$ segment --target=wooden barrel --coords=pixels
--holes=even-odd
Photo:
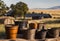
[[[17,35],[18,27],[17,25],[6,25],[5,27],[7,38],[8,39],[10,39],[15,40]]]

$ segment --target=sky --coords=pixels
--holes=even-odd
[[[29,8],[48,8],[56,6],[60,6],[60,0],[3,0],[7,6],[10,6],[11,4],[15,4],[20,1],[21,1],[27,4]]]

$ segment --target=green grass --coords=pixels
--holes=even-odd
[[[0,38],[4,37],[5,35],[5,26],[2,24],[0,24]]]
[[[5,32],[5,28],[3,24],[0,24],[0,32]]]

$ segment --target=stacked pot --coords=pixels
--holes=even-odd
[[[4,22],[5,26],[6,34],[7,38],[6,36],[7,39],[16,40],[17,33],[18,29],[18,25],[15,25],[14,20],[15,19],[11,17],[7,17],[9,18],[6,18]]]

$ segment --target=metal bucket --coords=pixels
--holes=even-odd
[[[59,29],[57,28],[51,28],[50,31],[49,29],[47,33],[50,38],[55,38],[59,37]]]
[[[21,34],[22,33],[22,29],[25,28],[27,28],[27,23],[29,22],[25,21],[15,21],[15,24],[18,25],[19,25],[18,30],[18,34]],[[25,25],[24,26],[24,24],[25,24]]]
[[[59,28],[59,37],[60,35],[60,26]]]
[[[28,31],[28,39],[33,40],[35,39],[35,33],[36,29],[32,29]]]
[[[35,39],[35,31],[37,30],[33,29],[28,30],[30,29],[26,30],[24,30],[23,33],[23,37],[24,39],[33,40]]]
[[[40,39],[45,39],[46,37],[47,30],[42,30],[37,33],[37,38]]]
[[[51,33],[52,33],[54,38],[60,37],[59,36],[59,29],[57,28],[53,28],[51,29]]]
[[[46,37],[46,35],[47,31],[45,30],[43,31],[41,31],[40,34],[41,34],[40,37],[41,39],[45,39]]]

